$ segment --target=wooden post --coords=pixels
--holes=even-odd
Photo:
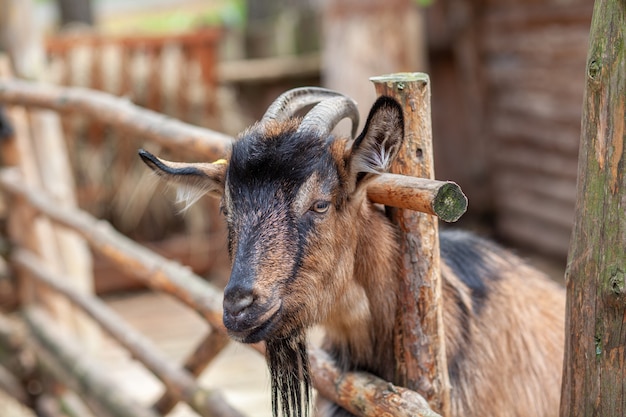
[[[624,13],[626,2],[622,0],[596,0],[594,8],[587,61],[579,160],[576,213],[566,273],[567,294],[565,355],[560,416],[564,417],[591,416],[614,417],[626,415],[626,239],[626,176],[624,172],[626,157],[625,136],[626,102],[626,19]]]
[[[437,218],[431,215],[395,208],[392,212],[392,220],[397,224],[401,234],[400,240],[402,253],[400,270],[399,305],[396,318],[395,335],[396,383],[417,391],[426,397],[433,409],[445,416],[450,416],[449,382],[445,352],[442,309],[438,228]],[[391,169],[393,173],[434,179],[432,136],[430,109],[430,87],[428,75],[420,73],[400,73],[372,78],[378,95],[392,96],[403,106],[405,121],[405,141]]]
[[[76,204],[73,176],[62,133],[59,117],[52,112],[36,110],[29,113],[30,129],[23,129],[22,136],[14,139],[22,144],[16,146],[12,156],[25,174],[35,184],[48,192],[57,199],[59,205],[75,208]],[[43,255],[51,266],[66,276],[76,288],[88,293],[93,292],[92,266],[91,255],[85,243],[73,233],[46,225],[47,221],[38,221],[27,226],[23,231],[14,231],[12,238],[19,240],[22,233],[29,233],[37,237],[38,248],[32,248]],[[35,27],[31,0],[7,1],[7,7],[11,7],[16,17],[20,17],[19,23],[13,22],[5,27],[0,26],[0,36],[8,36],[10,56],[17,77],[24,78],[45,79],[45,70],[42,39]],[[43,300],[59,320],[72,327],[88,346],[94,346],[98,340],[93,326],[88,325],[84,318],[72,311],[68,304],[52,296],[47,300]],[[22,36],[34,39],[20,49],[18,41]]]

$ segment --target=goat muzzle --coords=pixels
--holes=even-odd
[[[230,336],[236,340],[245,343],[255,343],[266,339],[271,336],[275,328],[279,318],[282,304],[278,301],[276,302],[269,300],[265,302],[261,302],[258,298],[254,296],[252,291],[242,290],[241,288],[229,289],[228,286],[224,293],[223,314],[223,322]]]

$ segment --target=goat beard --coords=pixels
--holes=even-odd
[[[308,417],[309,413],[311,396],[311,380],[306,339],[306,334],[304,330],[299,330],[285,338],[277,338],[266,341],[266,357],[270,373],[272,398],[272,411],[274,417],[281,415],[285,417]]]

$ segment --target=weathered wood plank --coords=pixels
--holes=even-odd
[[[492,133],[498,137],[500,142],[498,146],[502,148],[523,146],[529,148],[534,148],[538,151],[543,150],[559,154],[575,163],[577,159],[579,142],[580,127],[578,123],[558,123],[547,118],[526,116],[499,111],[494,114],[494,120],[492,124]]]
[[[558,152],[544,150],[539,150],[531,147],[512,144],[508,147],[498,146],[493,153],[494,162],[501,168],[506,169],[510,167],[530,172],[534,172],[548,174],[560,178],[569,178],[575,181],[577,174],[577,163],[575,159],[571,157]]]
[[[561,257],[567,252],[569,238],[571,233],[571,229],[565,229],[529,216],[511,211],[512,212],[505,212],[498,216],[497,221],[498,230],[506,236],[512,242],[535,251],[551,254]]]
[[[289,77],[303,77],[319,75],[321,67],[321,58],[319,53],[310,53],[305,55],[250,59],[234,61],[225,61],[218,64],[216,69],[217,73],[217,78],[219,83],[248,83],[271,82],[283,79]]]
[[[572,180],[565,178],[559,178],[549,175],[510,168],[501,170],[499,175],[494,179],[496,187],[502,190],[509,190],[501,196],[504,198],[521,190],[534,194],[541,198],[557,201],[567,205],[567,209],[573,213],[576,200],[576,185]]]
[[[571,230],[574,218],[574,213],[573,204],[552,199],[531,191],[520,189],[506,189],[507,195],[502,197],[497,201],[498,208],[502,211],[507,211],[539,220],[553,225],[567,231]]]

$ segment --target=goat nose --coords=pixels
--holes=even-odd
[[[230,315],[234,316],[238,316],[246,309],[252,305],[254,298],[252,292],[234,291],[230,293],[225,293],[223,306],[225,311],[227,311]]]

